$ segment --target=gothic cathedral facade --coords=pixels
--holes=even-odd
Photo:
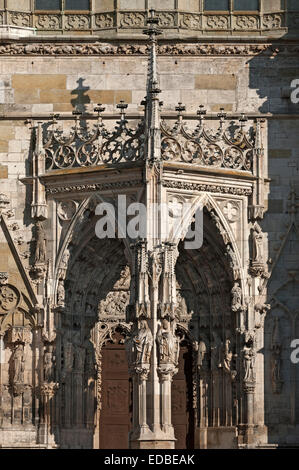
[[[277,0],[79,0],[0,0],[0,448],[188,449],[236,448],[264,448],[299,444],[299,364],[294,350],[299,333],[299,68],[299,9],[297,1]],[[136,225],[136,210],[143,207],[142,217]]]

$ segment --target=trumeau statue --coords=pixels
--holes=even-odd
[[[255,354],[255,353],[252,347],[247,344],[243,347],[243,355],[244,375],[244,381],[254,381],[255,377],[254,374]]]
[[[177,365],[178,360],[179,348],[179,338],[175,334],[175,325],[176,327],[175,320],[172,325],[168,320],[164,319],[163,318],[162,323],[159,327],[157,334],[157,339],[159,355],[159,363],[162,364],[173,363],[171,364]]]
[[[139,324],[139,329],[136,325],[135,331],[131,337],[126,341],[126,347],[130,365],[150,364],[150,357],[153,343],[153,339],[151,331],[148,325],[146,320],[141,320]]]

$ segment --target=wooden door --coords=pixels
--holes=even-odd
[[[105,345],[102,349],[102,407],[100,415],[100,449],[128,449],[128,436],[131,429],[132,415],[132,397],[131,380],[128,373],[128,364],[125,349],[123,344],[119,344],[118,334],[115,335],[115,343]]]
[[[177,439],[175,447],[177,449],[194,449],[194,415],[192,395],[192,349],[188,343],[185,342],[181,344],[180,351],[178,367],[180,371],[173,377],[172,388],[172,421],[174,428],[175,438]]]

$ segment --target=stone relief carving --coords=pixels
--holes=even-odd
[[[106,43],[69,43],[65,44],[45,43],[36,43],[25,44],[13,43],[0,45],[0,55],[145,55],[147,52],[147,46],[140,44],[133,45],[131,44],[117,45]],[[264,53],[271,57],[274,54],[286,52],[297,55],[299,52],[299,48],[294,46],[277,45],[273,46],[266,44],[236,45],[202,44],[182,44],[178,45],[166,44],[158,45],[158,51],[160,55],[218,55],[222,56],[231,55],[245,56],[258,55]]]
[[[125,12],[127,13],[122,13],[120,19],[120,26],[123,27],[141,27],[145,26],[145,16],[143,13],[135,12]]]
[[[76,30],[80,30],[89,29],[90,27],[90,17],[89,15],[69,14],[70,15],[65,15],[65,24],[64,26],[66,30],[71,30],[75,29]]]
[[[35,27],[39,29],[52,30],[56,30],[61,28],[61,16],[59,15],[53,15],[41,14],[43,15],[38,15],[35,19]]]
[[[243,30],[247,30],[258,29],[259,27],[259,20],[258,16],[256,16],[250,15],[252,16],[245,15],[241,15],[239,16],[235,16],[234,18],[235,28],[238,29]]]
[[[58,217],[59,217],[61,221],[69,221],[72,219],[76,212],[78,207],[78,202],[76,201],[70,200],[67,201],[62,201],[58,203],[57,210]]]
[[[175,16],[173,13],[167,12],[159,12],[158,14],[159,22],[159,26],[162,27],[170,27],[175,25]]]
[[[9,14],[9,18],[12,25],[23,27],[30,27],[31,25],[31,15],[26,13],[20,12],[10,12]]]
[[[210,29],[229,29],[229,18],[228,16],[220,15],[210,15],[206,17],[205,18],[206,26]]]
[[[277,29],[283,26],[282,25],[283,16],[279,14],[267,14],[263,16],[263,18],[262,23],[264,28],[267,29]]]
[[[181,16],[180,25],[182,28],[191,29],[201,29],[201,25],[202,19],[201,15],[192,14],[188,13],[185,13]]]
[[[103,13],[99,14],[95,14],[95,24],[100,28],[107,28],[112,27],[114,23],[114,19],[113,14],[109,13]]]

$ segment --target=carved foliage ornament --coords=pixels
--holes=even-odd
[[[94,42],[88,43],[66,43],[62,44],[56,43],[36,43],[26,44],[14,43],[0,44],[0,55],[143,55],[147,54],[147,46],[143,44],[126,44],[118,45],[107,43],[98,43]],[[257,55],[265,52],[271,56],[274,53],[285,51],[291,53],[298,54],[299,50],[298,46],[293,46],[275,45],[275,47],[267,44],[231,45],[207,44],[161,44],[157,47],[159,55],[221,55],[219,56],[231,55],[246,56]]]

